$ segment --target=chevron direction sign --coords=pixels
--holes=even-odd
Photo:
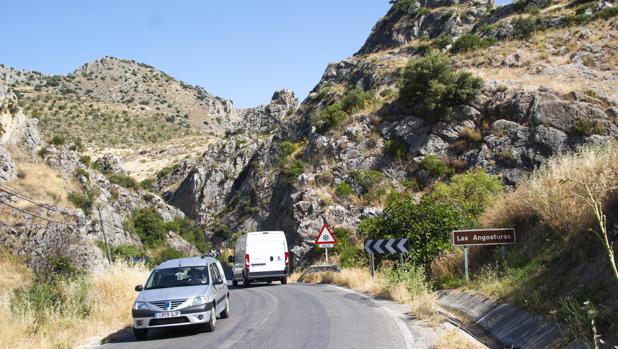
[[[385,254],[404,253],[408,253],[409,245],[407,237],[400,239],[396,239],[374,240],[366,240],[364,246],[366,251],[371,254]]]

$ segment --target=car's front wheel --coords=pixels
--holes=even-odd
[[[133,333],[135,338],[140,341],[146,339],[148,331],[148,329],[139,329],[133,328]]]
[[[229,317],[230,313],[229,296],[226,296],[225,301],[225,307],[223,311],[221,312],[220,317],[224,319]]]
[[[212,308],[210,312],[210,317],[209,321],[205,323],[205,329],[207,332],[211,332],[215,331],[216,325],[216,306],[214,302],[212,305]]]

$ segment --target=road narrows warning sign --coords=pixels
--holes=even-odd
[[[327,224],[324,224],[321,229],[320,232],[315,241],[315,244],[320,245],[329,245],[336,244],[336,239]]]

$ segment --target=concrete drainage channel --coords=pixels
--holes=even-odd
[[[443,309],[443,314],[456,326],[465,331],[490,348],[523,348],[540,349],[558,345],[560,347],[571,349],[583,349],[588,347],[578,340],[567,343],[563,342],[562,334],[557,325],[551,323],[542,317],[533,315],[510,304],[506,303],[500,304],[488,298],[473,292],[443,291],[439,292],[438,303],[439,307]]]

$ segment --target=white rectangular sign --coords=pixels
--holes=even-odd
[[[320,248],[334,248],[334,244],[318,244],[317,246]]]

